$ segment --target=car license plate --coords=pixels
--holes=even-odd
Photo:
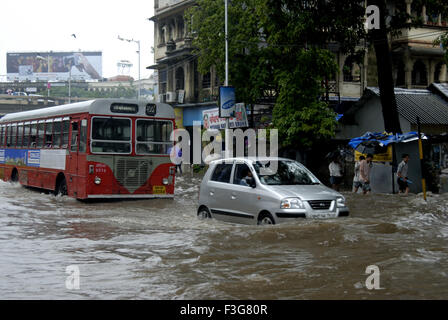
[[[307,217],[312,218],[321,219],[334,218],[335,216],[335,214],[333,213],[312,213]]]

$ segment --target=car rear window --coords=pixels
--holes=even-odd
[[[215,168],[211,178],[212,182],[213,181],[228,183],[230,182],[230,177],[233,164],[217,164]]]

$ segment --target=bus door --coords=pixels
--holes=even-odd
[[[78,196],[78,191],[80,182],[79,179],[79,164],[78,149],[79,145],[80,119],[78,118],[72,118],[70,122],[70,138],[69,153],[67,169],[67,187],[69,195],[76,197]]]

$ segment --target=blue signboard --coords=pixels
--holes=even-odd
[[[28,166],[39,167],[40,165],[40,150],[28,150],[27,153],[27,164]]]
[[[236,100],[235,95],[235,88],[233,87],[225,86],[221,86],[219,89],[219,117],[222,118],[229,118],[234,116],[234,109]]]

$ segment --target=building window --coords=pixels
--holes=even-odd
[[[444,63],[443,62],[439,62],[436,66],[435,68],[434,81],[436,83],[440,83],[441,81],[442,68]]]
[[[211,86],[211,75],[209,71],[207,74],[203,75],[202,84],[202,88],[210,88]]]
[[[162,94],[166,93],[167,89],[167,69],[163,70],[160,70],[159,73],[159,80],[160,88],[159,93]]]
[[[184,90],[184,71],[182,67],[180,67],[176,70],[175,77],[175,85],[176,90]]]
[[[182,17],[179,17],[177,21],[177,39],[183,39],[184,37],[184,21]]]
[[[412,72],[412,85],[419,85],[426,86],[427,84],[427,73],[425,64],[420,60],[417,60],[414,65]]]
[[[163,24],[159,29],[159,44],[161,45],[165,44],[165,27]]]
[[[350,56],[346,58],[343,68],[343,78],[344,82],[360,82],[360,70],[359,65],[354,62],[353,57]]]

